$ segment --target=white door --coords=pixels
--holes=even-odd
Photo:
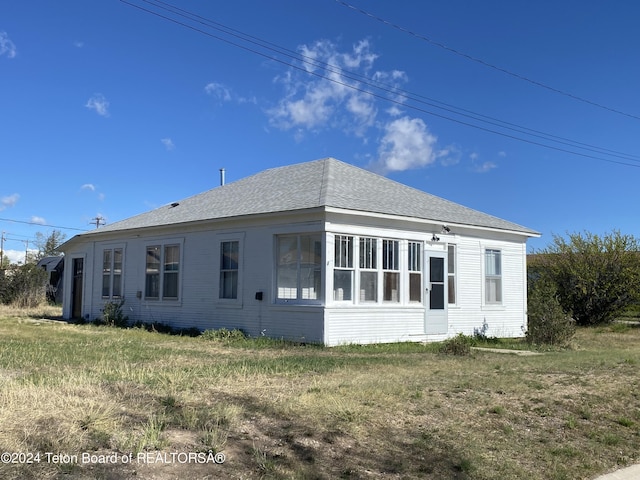
[[[446,334],[448,330],[448,315],[447,308],[448,304],[447,287],[447,252],[443,251],[433,251],[425,250],[425,285],[426,289],[425,296],[425,334]]]

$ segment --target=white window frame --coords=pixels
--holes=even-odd
[[[380,266],[382,273],[382,300],[384,303],[399,304],[401,300],[402,283],[400,265],[400,240],[384,238],[381,240],[382,248],[382,261]],[[388,298],[387,285],[388,278],[395,278],[396,282],[395,299],[393,296],[393,289],[390,290],[390,298]]]
[[[240,283],[239,279],[240,275],[241,262],[240,247],[240,240],[221,240],[219,243],[219,274],[218,299],[224,301],[237,301],[241,293],[239,289]],[[228,245],[233,248],[235,245],[235,269],[233,264],[225,265],[226,252],[224,248]],[[226,280],[227,274],[231,274],[230,281],[231,292],[225,291],[228,284]],[[232,251],[229,257],[233,255]]]
[[[125,250],[123,245],[115,245],[113,246],[105,246],[102,250],[102,258],[101,293],[103,299],[120,299],[124,297],[124,258]],[[116,263],[115,259],[116,255],[116,251],[120,251],[120,258],[119,288],[120,294],[118,295],[114,293],[118,275],[116,273]],[[108,270],[105,267],[105,253],[109,252],[110,256]],[[108,283],[108,294],[105,295],[104,284],[107,274],[109,278]]]
[[[485,247],[483,251],[483,304],[487,306],[502,306],[504,301],[503,261],[503,253],[502,249],[493,247]],[[489,273],[489,254],[492,254],[495,260],[496,254],[499,261],[498,265],[500,271],[497,273]],[[497,284],[499,288],[495,290],[496,294],[494,299],[489,298],[492,290],[488,287],[490,281],[498,281]]]
[[[424,298],[423,292],[424,290],[423,284],[424,284],[423,266],[424,260],[424,243],[419,241],[407,240],[407,255],[406,304],[423,304]],[[420,280],[418,288],[419,298],[418,300],[411,300],[411,291],[412,277],[418,275]]]
[[[457,244],[451,244],[447,244],[447,259],[448,263],[447,267],[448,293],[448,306],[456,306],[458,302],[458,290],[457,286],[458,270],[457,254],[458,250]],[[452,293],[454,297],[452,303],[450,300]],[[453,270],[450,268],[453,264]]]
[[[380,270],[379,266],[381,262],[381,258],[380,238],[362,235],[357,238],[358,245],[357,249],[358,255],[357,283],[358,287],[358,304],[374,304],[379,303],[381,295],[379,291],[381,280]],[[364,295],[366,291],[362,288],[362,276],[364,272],[367,276],[375,278],[375,286],[373,290],[374,295],[374,299],[366,299]],[[366,255],[363,254],[366,249]]]
[[[307,232],[303,233],[286,233],[276,235],[274,243],[275,249],[274,261],[275,261],[274,301],[278,304],[323,304],[325,292],[323,268],[324,259],[325,255],[326,235],[321,232]],[[296,247],[297,257],[291,261],[295,261],[296,279],[296,286],[287,288],[293,293],[295,289],[295,296],[283,296],[285,287],[281,286],[280,281],[280,271],[284,270],[280,253],[280,242],[287,238],[291,239],[295,238],[297,245]],[[313,242],[319,241],[320,244],[318,253],[319,255],[318,263],[304,263],[303,239],[309,239]],[[305,284],[303,281],[303,270],[309,270],[313,272],[313,278],[315,289],[315,298],[305,298]],[[317,280],[316,284],[316,275],[318,275]]]
[[[355,299],[355,266],[354,259],[357,258],[356,243],[356,238],[352,235],[335,234],[334,237],[334,252],[333,275],[333,302],[344,302],[353,303]],[[341,288],[344,284],[340,283],[340,288],[336,280],[336,274],[339,272],[343,275],[349,275],[349,289],[346,296],[344,288]]]
[[[154,302],[162,302],[177,303],[181,301],[181,292],[183,281],[183,277],[184,263],[183,259],[184,253],[183,239],[161,239],[156,241],[148,241],[144,247],[144,285],[143,296],[145,301]],[[158,296],[148,296],[148,277],[149,276],[147,258],[149,249],[157,246],[160,250],[159,258],[158,281]],[[167,258],[166,260],[167,249],[173,247],[178,247],[178,255],[177,270],[167,270],[166,267]],[[169,296],[165,295],[165,275],[177,275],[176,296]]]

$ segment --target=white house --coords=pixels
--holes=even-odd
[[[180,328],[238,328],[252,336],[260,335],[329,345],[407,341],[433,341],[480,331],[490,336],[519,337],[526,331],[526,241],[538,232],[423,192],[329,157],[325,159],[272,169],[75,237],[64,244],[65,264],[63,314],[65,318],[99,319],[104,303],[125,298],[124,311],[132,322],[157,322]]]

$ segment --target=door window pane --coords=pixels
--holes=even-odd
[[[430,309],[435,310],[441,310],[445,308],[444,297],[444,284],[432,284],[430,291]]]
[[[430,282],[444,282],[444,259],[439,257],[431,257],[429,261],[430,267]]]

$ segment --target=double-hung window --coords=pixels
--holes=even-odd
[[[148,299],[178,300],[180,265],[180,245],[169,244],[167,245],[156,245],[148,246],[146,250],[145,289],[145,298]]]
[[[377,238],[361,237],[359,240],[359,254],[360,282],[360,302],[376,302],[378,297],[377,290],[378,281],[377,262]]]
[[[449,244],[447,248],[448,252],[448,304],[456,304],[456,269],[457,265],[456,258],[456,244]]]
[[[318,234],[302,234],[300,235],[286,235],[278,236],[276,249],[277,253],[276,296],[277,300],[305,300],[322,300],[322,237]]]
[[[123,249],[121,248],[103,249],[102,289],[102,298],[120,298],[122,295],[122,279],[123,257]]]
[[[408,260],[409,282],[409,301],[422,303],[422,244],[419,242],[408,242]]]
[[[220,243],[220,275],[219,298],[224,299],[238,299],[238,293],[239,259],[239,241],[224,241]]]
[[[354,268],[353,255],[354,237],[342,235],[335,235],[334,260],[334,301],[353,301],[353,296]]]
[[[501,251],[494,249],[485,249],[485,304],[502,304],[502,278]]]
[[[400,302],[399,294],[400,278],[399,263],[399,242],[395,240],[382,239],[382,258],[383,280],[383,301],[388,302]]]

